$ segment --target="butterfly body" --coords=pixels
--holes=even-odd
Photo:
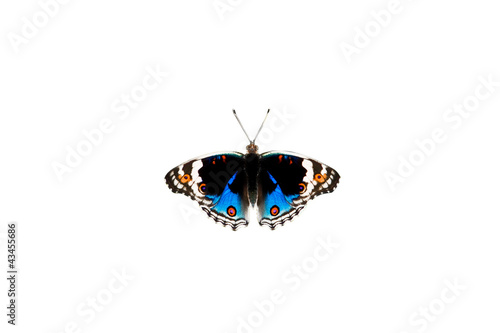
[[[301,212],[307,202],[320,194],[332,192],[336,187],[340,178],[339,174],[332,168],[315,160],[294,153],[275,151],[259,154],[254,138],[247,147],[247,153],[231,152],[203,156],[186,162],[168,172],[165,178],[167,184],[174,193],[181,193],[198,202],[203,210],[215,221],[236,230],[240,227],[247,226],[250,216],[251,208],[256,208],[260,225],[268,225],[273,230],[279,225],[291,220]]]

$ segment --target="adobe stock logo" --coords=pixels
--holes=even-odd
[[[423,333],[445,313],[451,305],[457,301],[457,300],[467,288],[467,287],[459,282],[457,278],[452,281],[448,280],[444,280],[445,287],[441,290],[439,296],[432,299],[425,305],[420,307],[410,315],[408,322],[411,327],[410,329],[401,331],[398,333],[407,333],[414,332]]]
[[[363,29],[356,25],[354,28],[354,35],[352,38],[352,42],[346,42],[344,41],[340,42],[339,46],[348,64],[351,63],[354,55],[358,55],[371,44],[372,41],[381,34],[383,30],[387,28],[392,23],[395,16],[403,12],[404,7],[400,0],[389,0],[385,9],[377,10],[372,10],[370,13],[370,19],[364,24]]]
[[[123,93],[112,102],[110,106],[111,111],[117,115],[118,121],[113,121],[111,117],[103,117],[94,128],[82,130],[82,137],[74,146],[66,145],[66,151],[65,158],[61,161],[54,161],[50,164],[58,180],[62,182],[65,175],[71,173],[79,166],[83,163],[85,157],[91,155],[95,148],[101,145],[105,140],[106,136],[113,132],[117,124],[130,116],[132,110],[137,109],[141,104],[149,95],[149,94],[160,86],[168,75],[168,73],[161,70],[158,64],[155,69],[148,65],[145,69],[146,74],[141,82],[133,86],[128,93]]]
[[[294,264],[282,273],[282,281],[288,288],[277,288],[271,291],[268,298],[253,302],[255,309],[245,316],[240,316],[237,318],[238,322],[236,329],[236,333],[253,333],[258,328],[262,326],[266,320],[270,318],[275,312],[278,306],[285,303],[292,293],[297,292],[301,287],[303,283],[316,273],[322,263],[330,259],[336,253],[340,246],[340,244],[332,239],[333,238],[329,236],[325,238],[316,238],[317,244],[310,255],[302,259],[299,264]]]
[[[38,3],[40,9],[32,14],[30,18],[23,16],[21,18],[22,24],[19,33],[13,32],[8,32],[7,37],[15,53],[19,53],[21,45],[25,45],[29,43],[29,41],[36,37],[43,28],[45,28],[50,22],[54,18],[58,15],[62,5],[68,4],[69,0],[40,0]]]
[[[450,128],[447,130],[445,126],[438,126],[431,130],[430,136],[420,139],[415,140],[415,147],[406,156],[398,155],[398,165],[395,171],[385,171],[384,177],[391,191],[395,191],[397,185],[405,182],[408,178],[414,174],[417,168],[425,163],[429,157],[433,155],[437,150],[438,146],[447,140],[451,129],[455,131],[461,127],[464,121],[470,117],[473,113],[479,109],[481,103],[492,97],[500,85],[500,82],[493,79],[493,74],[489,74],[487,77],[483,76],[478,77],[479,83],[471,94],[467,96],[460,102],[455,104],[444,111],[442,118],[445,124]]]
[[[233,12],[236,8],[240,6],[243,1],[244,0],[216,0],[211,4],[218,15],[221,21],[225,21],[225,15],[229,12]]]
[[[272,108],[270,112],[269,117],[261,131],[257,140],[257,144],[261,153],[267,149],[266,147],[274,141],[279,134],[285,131],[285,130],[292,122],[297,116],[293,111],[289,110],[285,104],[281,109],[277,108]],[[246,152],[246,146],[248,145],[248,141],[246,139],[242,139],[242,141],[238,145],[236,149],[237,151]]]
[[[125,268],[122,268],[121,271],[113,269],[110,273],[114,276],[109,279],[105,287],[100,289],[91,295],[87,297],[76,306],[76,311],[77,318],[69,321],[64,324],[62,329],[57,331],[59,333],[81,333],[88,326],[103,314],[106,309],[110,307],[115,299],[120,298],[120,295],[126,290],[130,283],[136,278],[127,272]]]

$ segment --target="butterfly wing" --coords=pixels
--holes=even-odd
[[[291,220],[298,215],[308,201],[319,195],[332,192],[336,187],[340,178],[339,174],[332,168],[315,160],[292,153],[286,152],[268,152],[261,155],[259,175],[259,195],[257,204],[259,211],[261,225],[268,225],[272,230],[278,225],[282,225],[286,222]]]
[[[168,172],[165,177],[168,187],[175,193],[181,193],[198,202],[203,210],[214,220],[221,223],[225,226],[229,225],[235,230],[240,227],[248,225],[247,217],[248,203],[246,174],[244,168],[244,159],[242,154],[235,152],[212,155],[195,159],[182,164]]]

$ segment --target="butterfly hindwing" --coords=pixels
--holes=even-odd
[[[212,218],[217,222],[230,226],[235,230],[239,227],[248,224],[247,217],[248,201],[246,187],[246,175],[244,169],[244,162],[243,155],[236,152],[224,153],[203,157],[189,161],[173,169],[165,176],[166,182],[170,189],[175,193],[181,193],[186,195],[199,203],[202,209]]]
[[[261,225],[267,225],[272,229],[279,225],[291,220],[298,215],[308,201],[321,194],[331,192],[335,189],[340,178],[339,174],[332,168],[315,160],[292,153],[284,152],[268,152],[261,155],[259,175],[260,190],[257,204],[259,211]]]

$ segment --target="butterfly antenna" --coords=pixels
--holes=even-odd
[[[253,141],[254,144],[256,140],[261,131],[268,116],[270,111],[270,109],[268,109],[265,117],[255,137]]]
[[[250,142],[251,144],[252,142],[249,137],[242,124],[237,115],[235,110],[233,108],[233,113],[241,127],[245,134],[247,138]]]

